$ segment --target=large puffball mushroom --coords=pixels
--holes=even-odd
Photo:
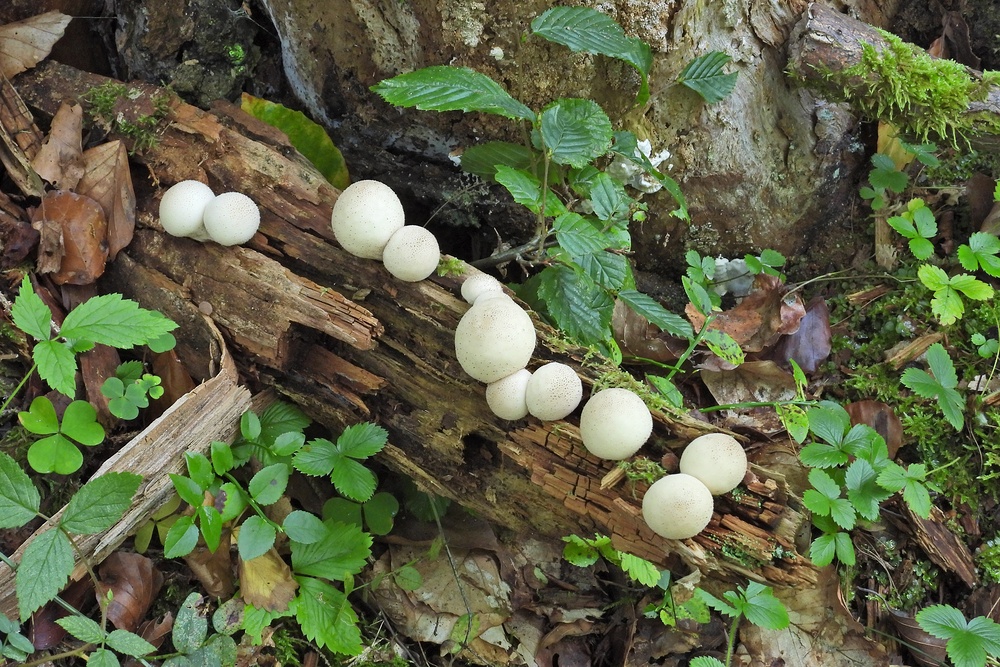
[[[581,379],[570,366],[555,361],[542,366],[533,373],[526,387],[526,405],[530,414],[544,421],[552,421],[562,419],[574,411],[582,399],[583,389]]]
[[[210,202],[215,199],[215,194],[208,185],[196,180],[184,180],[173,185],[164,193],[159,206],[159,221],[165,232],[175,237],[188,237],[202,241],[209,240],[202,222],[205,209]]]
[[[584,445],[589,452],[603,459],[620,460],[630,457],[638,451],[650,436],[653,425],[651,413],[641,398],[631,391],[621,388],[609,388],[594,394],[585,404],[581,414],[580,425],[580,433]]]
[[[347,251],[356,256],[369,259],[382,259],[383,251],[392,235],[404,226],[404,211],[398,198],[389,186],[375,180],[361,180],[350,185],[342,191],[334,206],[331,218],[332,231],[339,244]]]
[[[246,195],[238,192],[227,192],[217,196],[205,207],[203,220],[206,233],[210,239],[223,246],[239,245],[248,242],[257,232],[260,222],[260,211],[252,199]]]
[[[433,233],[422,227],[408,224],[396,231],[389,239],[382,253],[382,260],[385,267],[395,278],[408,282],[418,282],[430,276],[436,269],[440,260],[440,248],[437,240]]]
[[[747,468],[747,459],[745,451],[739,442],[731,436],[719,433],[712,433],[697,437],[686,446],[680,458],[679,467],[681,472],[697,478],[708,488],[713,495],[719,495],[727,493],[735,488],[743,481]]]
[[[485,383],[495,382],[525,367],[534,351],[536,336],[533,324],[529,316],[510,298],[491,298],[472,306],[463,316],[456,327],[455,338],[455,348],[458,361],[465,372],[475,379]]]
[[[644,495],[642,502],[642,514],[647,525],[657,534],[665,538],[678,540],[693,537],[702,531],[709,523],[713,514],[714,504],[711,492],[700,480],[687,474],[679,473],[665,476],[651,485]]]
[[[479,297],[487,293],[498,294],[505,294],[502,285],[499,280],[488,274],[482,273],[477,273],[466,278],[461,287],[461,296],[470,304],[474,304]]]
[[[487,385],[485,392],[487,404],[495,415],[505,420],[516,420],[524,418],[528,413],[528,408],[525,400],[527,386],[533,373],[523,368],[514,373]]]

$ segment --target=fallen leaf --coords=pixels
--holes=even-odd
[[[864,400],[844,405],[846,410],[850,416],[852,425],[861,424],[866,424],[878,432],[886,442],[889,458],[894,458],[899,448],[902,444],[903,428],[900,420],[891,407],[879,401],[869,400]]]
[[[47,194],[32,214],[32,226],[41,233],[38,263],[38,273],[53,273],[52,278],[57,285],[69,283],[79,285],[91,283],[103,274],[107,257],[106,226],[103,211],[98,203],[91,199],[68,191],[54,191]]]
[[[241,595],[246,602],[256,607],[270,611],[284,611],[295,596],[295,592],[298,586],[287,563],[283,560],[273,547],[260,557],[247,561],[240,560],[238,577],[241,583]]]
[[[225,529],[222,534],[219,545],[214,552],[210,552],[203,544],[196,547],[191,553],[184,557],[185,562],[202,585],[207,593],[214,597],[227,598],[232,596],[235,590],[235,585],[230,551],[231,537],[229,530]]]
[[[118,252],[128,246],[134,235],[136,203],[126,149],[120,139],[90,148],[82,156],[85,172],[75,190],[79,194],[91,197],[102,206],[108,226],[108,238],[109,260],[114,260]]]
[[[0,252],[0,270],[7,270],[22,262],[37,245],[39,241],[40,235],[38,231],[32,228],[28,222],[12,216],[0,210],[0,244],[3,248]]]
[[[732,370],[717,371],[705,369],[701,371],[702,380],[718,404],[723,405],[751,402],[767,402],[793,400],[796,396],[796,386],[793,376],[772,361],[749,361]],[[743,410],[726,410],[723,425],[730,428],[740,427],[749,428],[766,435],[781,432],[784,428],[773,409],[750,408]]]
[[[798,330],[786,336],[779,341],[770,357],[782,365],[787,365],[789,359],[793,359],[805,373],[813,373],[830,356],[832,336],[829,318],[829,310],[823,298],[816,296],[806,306],[804,315],[801,319]]]
[[[49,649],[56,646],[65,639],[68,632],[55,622],[69,615],[68,611],[60,605],[54,602],[49,602],[31,616],[31,631],[29,637],[36,650],[40,651]],[[92,599],[93,591],[92,581],[88,578],[72,582],[60,595],[61,599],[76,609],[83,611],[89,611],[87,604],[88,599]]]
[[[761,274],[756,277],[750,293],[735,307],[717,314],[710,322],[709,328],[720,330],[730,335],[746,353],[759,352],[773,345],[781,335],[787,335],[796,332],[805,313],[805,309],[798,294],[788,295],[789,288],[777,277]],[[704,325],[706,316],[699,313],[690,302],[685,310],[694,328],[699,331]]]
[[[32,161],[32,166],[39,176],[59,189],[74,190],[85,173],[82,155],[82,109],[80,105],[63,103],[57,111],[52,121],[49,133],[38,153]]]
[[[914,661],[921,667],[934,667],[943,664],[947,657],[946,648],[947,640],[934,637],[923,630],[912,616],[901,611],[889,609],[890,618],[900,637],[906,645],[915,648],[909,652]]]
[[[99,581],[96,592],[99,600],[104,599],[110,590],[112,599],[107,609],[108,620],[117,628],[133,632],[137,629],[157,596],[163,583],[163,575],[149,558],[136,553],[119,551],[113,553],[102,562],[98,569]]]
[[[661,362],[675,361],[685,349],[686,343],[668,335],[630,308],[622,301],[616,300],[613,311],[611,326],[614,338],[624,356],[651,360]]]
[[[161,378],[161,386],[165,392],[160,398],[152,401],[151,405],[161,412],[173,404],[185,394],[195,388],[196,384],[181,361],[176,351],[172,349],[166,352],[155,354],[152,360],[152,373]]]
[[[72,17],[57,11],[50,11],[24,20],[0,26],[0,73],[9,78],[35,66],[39,62],[48,56],[54,44],[63,36],[65,29]]]

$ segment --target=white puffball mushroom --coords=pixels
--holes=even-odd
[[[227,192],[217,196],[205,207],[203,220],[205,229],[210,239],[224,246],[240,245],[249,241],[258,230],[260,222],[260,211],[252,199],[244,194],[236,192]]]
[[[630,457],[638,451],[650,436],[653,425],[651,413],[640,397],[633,392],[622,388],[609,388],[594,394],[585,404],[581,414],[580,425],[580,433],[584,445],[589,452],[602,459],[620,460]]]
[[[503,287],[499,280],[488,274],[482,273],[477,273],[466,278],[461,287],[461,295],[469,304],[475,304],[476,300],[481,296],[488,293],[497,293],[504,294]]]
[[[175,237],[189,237],[198,240],[208,240],[203,224],[203,216],[206,206],[215,198],[215,194],[208,185],[196,180],[184,180],[173,185],[164,193],[159,206],[159,221],[165,232]]]
[[[440,260],[440,247],[434,234],[425,228],[413,225],[407,225],[396,231],[389,239],[382,253],[382,260],[385,267],[395,278],[408,282],[418,282],[430,276],[436,269]]]
[[[666,475],[651,485],[644,495],[642,502],[642,512],[644,520],[653,532],[665,538],[679,540],[695,536],[707,527],[712,517],[714,506],[712,494],[706,486],[696,478],[682,473]]]
[[[382,259],[383,251],[392,235],[404,226],[404,211],[398,198],[390,187],[378,181],[362,180],[351,184],[342,191],[334,206],[331,218],[332,231],[338,243],[348,252],[358,257],[370,259]]]
[[[680,458],[679,467],[681,472],[697,478],[708,488],[713,495],[720,495],[730,492],[743,481],[747,468],[747,459],[745,451],[740,443],[731,436],[719,433],[712,433],[697,437],[686,446]]]
[[[523,368],[514,373],[487,385],[485,392],[487,404],[495,415],[505,420],[518,420],[524,418],[528,413],[528,408],[525,400],[527,386],[533,373]]]
[[[570,366],[555,361],[539,367],[532,375],[526,387],[526,404],[530,414],[544,421],[553,421],[563,419],[575,410],[582,398],[583,390],[582,383],[578,375]]]
[[[456,327],[455,338],[455,349],[458,362],[466,373],[475,379],[485,383],[495,382],[525,367],[530,359],[536,343],[536,334],[530,317],[511,298],[484,300],[472,306],[463,316]]]

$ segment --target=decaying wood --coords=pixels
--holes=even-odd
[[[167,472],[185,473],[184,452],[189,451],[206,451],[213,440],[231,440],[236,434],[240,416],[250,407],[250,395],[247,389],[238,385],[238,374],[235,364],[218,337],[218,331],[209,323],[201,322],[201,336],[216,338],[215,350],[218,372],[176,403],[102,465],[93,478],[112,472],[129,472],[142,475],[144,480],[123,519],[109,530],[101,533],[75,537],[77,564],[72,575],[74,581],[86,576],[86,568],[79,560],[79,554],[85,555],[91,563],[98,563],[111,553],[143,524],[154,511],[165,503],[174,491]],[[0,612],[11,618],[18,618],[14,576],[7,564],[0,564]],[[24,551],[34,537],[52,527],[62,514],[65,508],[36,531],[10,558],[19,564]],[[202,349],[202,357],[212,352],[208,345]]]
[[[866,99],[873,84],[877,83],[878,73],[868,73],[865,77],[859,76],[848,79],[832,76],[860,63],[862,59],[864,46],[868,45],[880,52],[888,48],[889,44],[881,32],[869,25],[820,3],[811,3],[790,36],[788,70],[821,93],[825,90],[842,100],[845,88],[853,98]],[[990,86],[982,100],[971,100],[963,115],[970,130],[968,139],[976,146],[995,147],[1000,144],[1000,121],[1000,87]],[[969,69],[968,74],[976,80],[982,79],[982,73]]]
[[[658,562],[712,570],[718,578],[754,577],[777,585],[809,586],[817,571],[796,549],[794,537],[804,519],[799,500],[780,475],[756,468],[742,497],[720,499],[710,528],[695,539],[678,542],[658,538],[643,525],[637,498],[626,484],[601,490],[600,482],[615,464],[591,457],[581,445],[575,416],[560,422],[507,422],[492,416],[485,403],[483,386],[464,375],[454,356],[453,331],[468,306],[458,297],[461,277],[435,277],[413,284],[393,279],[378,262],[356,258],[341,250],[333,240],[328,220],[338,192],[267,128],[229,105],[221,104],[208,113],[175,101],[157,146],[138,156],[162,188],[185,178],[200,178],[218,192],[233,190],[249,194],[262,208],[261,232],[244,248],[227,248],[166,236],[155,221],[160,191],[139,197],[137,235],[109,272],[115,285],[150,308],[177,309],[172,300],[191,300],[221,328],[242,373],[251,381],[274,387],[334,431],[361,420],[374,420],[390,432],[390,444],[381,455],[384,463],[409,476],[427,490],[454,499],[483,517],[518,532],[557,536],[603,532],[613,535],[616,546]],[[100,83],[101,79],[50,62],[18,80],[31,104],[51,114],[58,101]],[[577,369],[587,392],[616,374],[614,367],[563,340],[551,328],[535,320],[540,342],[531,366],[550,360],[561,360]],[[682,412],[656,412],[653,438],[645,449],[652,457],[712,428]]]

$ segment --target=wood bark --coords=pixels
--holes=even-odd
[[[273,386],[334,431],[361,420],[375,420],[391,432],[382,460],[433,493],[452,498],[482,516],[515,531],[554,536],[603,532],[611,535],[617,547],[665,565],[695,567],[725,577],[746,576],[785,586],[810,585],[817,572],[796,549],[795,537],[804,520],[801,502],[780,474],[754,468],[744,497],[720,499],[710,528],[690,541],[666,541],[651,533],[641,520],[638,497],[624,484],[602,489],[601,481],[615,466],[591,457],[581,445],[576,419],[551,423],[528,420],[509,423],[492,416],[484,401],[484,387],[464,375],[453,354],[453,331],[467,306],[458,296],[461,277],[435,277],[415,284],[393,280],[378,262],[355,258],[336,246],[328,224],[337,192],[268,128],[227,103],[216,106],[214,115],[175,101],[158,146],[135,158],[146,164],[153,189],[138,198],[139,229],[132,244],[108,270],[112,284],[149,307],[176,313],[178,299],[194,303],[221,328],[242,372],[253,381]],[[204,179],[218,192],[233,190],[247,193],[262,206],[261,232],[245,247],[228,248],[170,237],[159,230],[155,219],[160,188],[186,178]],[[17,81],[30,103],[50,113],[62,98],[78,95],[101,79],[50,62]],[[531,365],[557,359],[576,367],[588,390],[615,369],[560,338],[558,333],[536,319],[540,342]],[[656,413],[654,434],[645,451],[654,456],[712,428],[682,413]]]

